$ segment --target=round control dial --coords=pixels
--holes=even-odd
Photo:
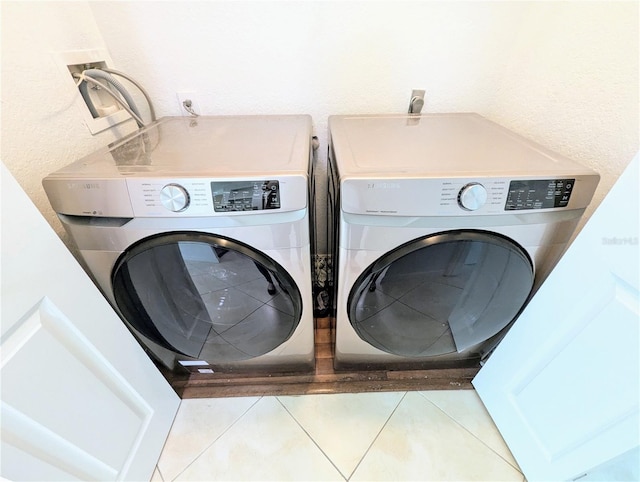
[[[180,212],[184,210],[189,206],[190,198],[186,189],[178,184],[168,184],[161,189],[160,194],[160,201],[165,208],[173,212]]]
[[[482,207],[487,202],[487,192],[485,187],[478,183],[469,183],[461,189],[458,195],[458,203],[464,210],[474,211]]]

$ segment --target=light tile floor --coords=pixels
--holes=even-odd
[[[375,480],[412,481],[431,480],[524,481],[523,475],[475,392],[471,390],[449,391],[400,392],[183,400],[153,477],[152,481],[276,480],[371,481]]]

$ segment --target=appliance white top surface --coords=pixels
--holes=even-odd
[[[330,117],[329,124],[336,161],[341,178],[350,177],[393,178],[408,178],[516,176],[535,176],[592,174],[596,173],[567,158],[546,149],[476,114],[470,113],[454,114],[334,116]]]
[[[60,178],[95,178],[152,177],[248,177],[259,175],[307,174],[308,169],[311,132],[311,118],[305,114],[284,116],[211,116],[189,117],[167,117],[49,175],[49,179]]]

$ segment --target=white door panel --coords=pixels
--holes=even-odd
[[[565,480],[575,478],[639,445],[639,398],[640,394],[638,244],[638,163],[637,156],[584,228],[473,382],[475,386],[528,480]]]
[[[178,398],[90,280],[3,166],[2,177],[2,359],[0,375],[2,379],[2,431],[1,476],[11,480],[149,480],[154,468],[179,404]]]

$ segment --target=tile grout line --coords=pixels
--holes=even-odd
[[[371,448],[375,443],[399,407],[406,397],[408,392],[404,392],[403,396],[402,396],[381,428],[373,439],[349,476],[346,480],[349,482],[367,455]]]
[[[295,422],[307,436],[312,442],[320,451],[323,455],[331,464],[346,482],[348,480],[339,468],[335,464],[331,459],[323,450],[318,444],[315,440],[307,431],[296,418],[287,408],[281,401],[279,396],[275,396],[278,402]]]
[[[209,444],[190,462],[179,472],[176,475],[171,481],[172,482],[178,480],[178,477],[182,474],[194,463],[225,434],[234,426],[264,397],[261,396],[249,407],[238,417],[225,429]],[[170,482],[166,481],[162,476],[164,482]],[[161,477],[162,475],[161,471],[160,473]],[[160,471],[159,466],[158,469]]]
[[[515,466],[507,460],[499,453],[486,443],[480,438],[473,433],[462,424],[435,403],[427,398],[422,392],[418,391],[418,392],[424,399],[435,407],[444,414],[450,419],[457,425],[481,443],[502,460],[508,465],[513,468],[519,473],[524,476],[521,469]]]
[[[174,416],[172,421],[171,426],[163,444],[162,450],[161,450],[155,465],[155,469],[160,476],[162,482],[165,482],[165,478],[162,474],[162,471],[160,470],[159,463],[166,446],[169,436],[175,425],[176,420],[179,412],[184,400],[180,397],[180,402],[177,410]]]

